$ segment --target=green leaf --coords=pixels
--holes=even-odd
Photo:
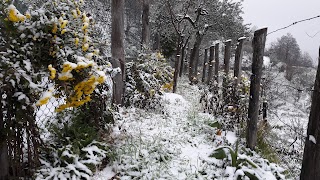
[[[210,123],[209,122],[209,126],[212,126],[210,127],[221,129],[221,125],[217,120],[216,122]]]
[[[213,157],[217,159],[223,159],[227,158],[227,154],[225,153],[224,148],[219,148],[215,150],[214,151],[210,156],[211,157]]]
[[[249,176],[250,180],[259,180],[259,178],[258,178],[253,174],[250,173],[246,171],[244,171],[244,173],[248,178]]]

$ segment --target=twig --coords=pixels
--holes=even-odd
[[[319,32],[320,34],[320,31],[317,32],[317,33],[312,36],[311,36],[306,32],[305,32],[307,36],[311,37],[309,38],[314,38]]]

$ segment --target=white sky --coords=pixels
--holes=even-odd
[[[277,29],[291,24],[296,21],[320,15],[320,0],[244,0],[243,4],[244,18],[245,23],[250,23],[254,26],[261,27],[268,27],[268,32],[270,32]],[[275,33],[268,35],[267,40],[267,46],[269,46],[271,42],[275,41],[283,35],[290,33],[296,38],[302,52],[305,51],[309,52],[313,59],[316,60],[318,57],[318,51],[320,44],[320,18],[317,18],[310,21],[306,21],[295,25],[287,29],[279,31]],[[313,37],[318,31],[319,33],[315,37],[311,38],[306,33]]]

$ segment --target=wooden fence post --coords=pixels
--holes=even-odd
[[[208,64],[207,62],[208,56],[208,49],[205,49],[204,58],[203,67],[202,80],[203,84],[205,82],[206,72],[206,68]]]
[[[209,63],[209,69],[208,73],[207,84],[209,85],[213,75],[213,68],[214,56],[214,52],[215,46],[211,46],[210,48]]]
[[[261,78],[263,61],[264,52],[267,32],[267,28],[265,28],[255,31],[252,46],[253,44],[253,55],[252,70],[250,89],[249,108],[248,112],[247,131],[247,145],[250,149],[254,150],[257,140],[257,125],[259,113],[259,98]]]
[[[226,42],[225,40],[225,44],[224,61],[224,69],[225,77],[223,79],[223,97],[226,97],[227,83],[228,76],[230,67],[231,48],[231,40],[227,40]],[[227,103],[229,103],[228,101]]]
[[[224,71],[226,74],[227,76],[229,73],[230,65],[231,49],[231,40],[227,40],[226,42],[225,40],[225,46],[224,61]]]
[[[219,85],[219,73],[218,75],[219,71],[219,44],[218,42],[215,46],[215,80]]]
[[[318,65],[316,78],[314,86],[314,90],[312,96],[312,102],[307,131],[307,136],[305,142],[305,146],[304,151],[301,171],[300,178],[302,180],[316,180],[320,179],[320,115],[319,111],[320,107],[320,66]],[[320,63],[320,47],[319,49],[319,65]]]
[[[240,82],[241,72],[242,56],[242,51],[243,43],[245,39],[245,37],[243,37],[238,39],[238,42],[235,55],[234,73],[234,77],[236,77],[237,78],[235,82],[235,89],[237,86]]]

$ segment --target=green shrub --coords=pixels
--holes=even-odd
[[[161,102],[160,102],[163,92],[172,90],[173,73],[173,69],[167,64],[165,60],[160,53],[153,53],[149,54],[141,54],[138,59],[138,60],[134,62],[130,62],[126,64],[126,85],[125,96],[124,101],[126,106],[134,106],[139,108],[159,110],[161,109]]]

